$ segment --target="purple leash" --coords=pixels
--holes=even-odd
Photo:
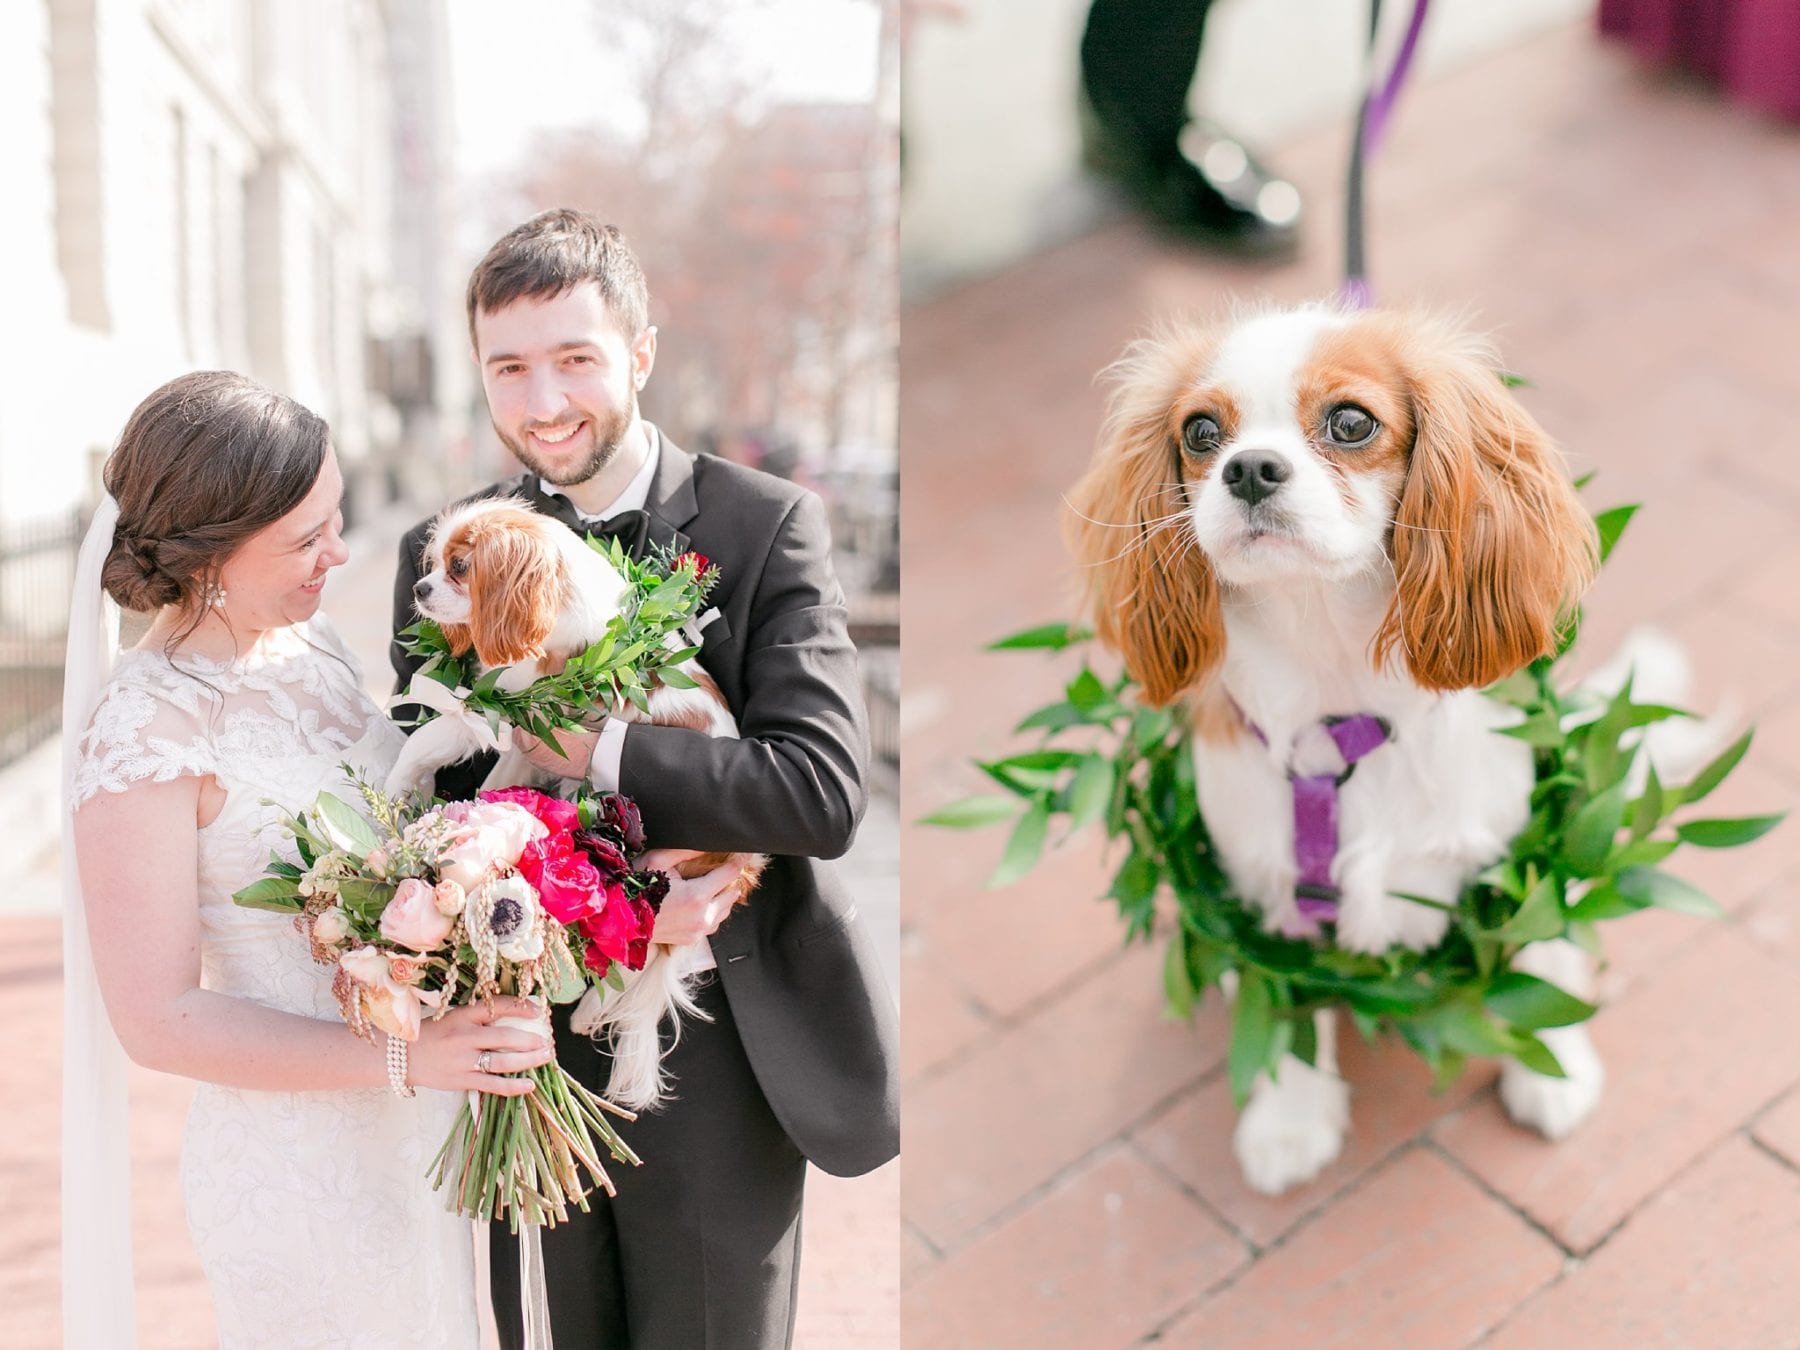
[[[1369,307],[1373,297],[1367,278],[1364,218],[1364,169],[1377,150],[1401,87],[1410,69],[1430,0],[1415,0],[1414,8],[1393,65],[1384,81],[1371,80],[1359,109],[1346,189],[1345,264],[1346,278],[1340,294],[1345,303],[1359,309]],[[1369,59],[1372,66],[1382,0],[1370,0]]]
[[[1367,713],[1323,718],[1320,724],[1334,743],[1345,764],[1340,772],[1302,776],[1289,767],[1287,773],[1292,791],[1295,860],[1298,868],[1295,895],[1299,913],[1314,925],[1337,921],[1340,893],[1330,874],[1339,846],[1339,789],[1351,776],[1359,761],[1392,739],[1391,727],[1384,718]],[[1238,707],[1239,717],[1265,746],[1269,745],[1265,733]]]

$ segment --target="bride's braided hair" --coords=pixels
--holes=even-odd
[[[133,412],[103,470],[104,485],[120,506],[113,545],[102,571],[102,586],[122,607],[143,612],[177,605],[196,623],[204,611],[206,588],[215,584],[221,567],[246,540],[296,507],[312,489],[324,462],[330,436],[324,419],[297,403],[233,372],[207,371],[180,376],[153,392]]]

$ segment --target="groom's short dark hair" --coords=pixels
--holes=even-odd
[[[541,213],[501,236],[472,272],[467,293],[467,312],[471,341],[475,345],[475,319],[478,312],[494,312],[522,298],[554,298],[585,282],[593,282],[629,340],[648,326],[648,293],[642,270],[620,230],[586,211],[558,207]]]

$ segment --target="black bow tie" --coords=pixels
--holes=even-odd
[[[601,522],[577,524],[578,530],[605,540],[619,540],[631,557],[639,560],[643,558],[649,539],[650,517],[646,511],[639,509],[620,512]]]

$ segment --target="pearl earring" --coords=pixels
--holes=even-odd
[[[210,608],[223,609],[226,599],[226,593],[224,589],[216,584],[209,584],[204,594],[204,602]]]

